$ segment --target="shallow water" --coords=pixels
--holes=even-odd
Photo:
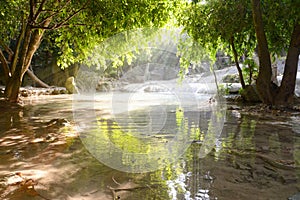
[[[168,94],[160,94],[159,98],[149,95],[146,99],[138,102],[138,98],[123,93],[115,99],[122,100],[134,99],[127,108],[122,109],[123,104],[115,100],[117,109],[113,110],[110,105],[112,96],[105,94],[100,94],[93,99],[89,98],[73,100],[71,96],[65,95],[26,100],[23,108],[11,108],[2,106],[0,116],[0,199],[68,199],[72,200],[107,199],[160,199],[165,200],[186,199],[190,200],[215,199],[286,199],[300,193],[300,113],[270,112],[256,113],[235,105],[223,105],[219,107],[217,103],[208,103],[209,96],[197,96],[182,104],[182,99]],[[31,180],[35,183],[33,187],[24,184],[24,180]],[[192,100],[197,99],[197,104]]]

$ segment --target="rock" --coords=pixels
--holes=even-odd
[[[241,94],[244,100],[250,102],[261,102],[261,101],[257,92],[256,85],[248,85],[245,87],[246,88],[242,90]]]
[[[56,89],[54,89],[51,93],[51,95],[56,95],[60,94],[60,90]]]
[[[239,83],[240,82],[239,75],[237,74],[229,74],[225,76],[224,76],[222,80],[224,83]]]
[[[238,94],[241,88],[241,84],[239,83],[221,83],[220,85],[223,89],[224,87],[224,90],[230,94]]]
[[[67,90],[63,89],[61,89],[60,92],[60,94],[67,94],[69,92]]]
[[[26,90],[22,90],[20,93],[21,96],[24,97],[28,97],[29,96],[27,91]]]
[[[106,92],[110,91],[112,87],[110,82],[108,81],[100,81],[97,86],[96,89],[97,91],[102,92]]]
[[[75,80],[73,76],[72,76],[68,78],[67,79],[65,83],[65,86],[67,90],[70,94],[78,94],[79,92],[75,82]]]

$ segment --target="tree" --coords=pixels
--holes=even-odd
[[[87,56],[86,51],[91,48],[100,41],[122,30],[136,28],[143,26],[161,26],[169,19],[172,9],[176,7],[176,1],[157,1],[153,0],[149,1],[137,1],[125,0],[113,2],[109,0],[102,1],[100,0],[83,0],[73,1],[69,0],[65,1],[55,0],[6,0],[0,2],[1,9],[0,16],[0,26],[6,28],[0,30],[2,37],[0,40],[0,61],[5,73],[6,83],[5,94],[7,99],[12,102],[17,102],[19,99],[19,90],[22,83],[23,76],[30,66],[33,55],[39,47],[45,34],[52,39],[60,49],[59,56],[61,57],[60,64],[64,67],[77,61],[81,61]]]
[[[276,27],[272,27],[272,22],[270,23],[263,19],[263,15],[262,6],[260,0],[252,0],[252,6],[254,26],[255,28],[258,46],[259,59],[260,63],[259,69],[259,73],[257,81],[257,88],[262,101],[267,104],[276,105],[287,105],[293,102],[296,79],[300,50],[300,31],[299,14],[295,10],[299,5],[293,1],[279,1],[265,2],[265,7],[272,5],[273,10],[269,9],[266,15],[269,13],[271,17],[274,16],[274,12],[285,13],[283,17],[271,20],[276,23]],[[273,48],[273,52],[277,50],[278,52],[278,46],[284,49],[284,44],[278,44],[277,49],[273,47],[280,41],[283,41],[287,43],[286,38],[291,38],[287,50],[287,54],[283,77],[282,81],[280,86],[274,85],[271,80],[272,72],[271,67],[270,52],[269,48]],[[277,31],[281,31],[283,34],[279,35]],[[263,24],[267,22],[267,26]],[[269,33],[269,37],[265,36]],[[293,27],[292,31],[289,30]],[[287,32],[287,30],[291,31]]]
[[[225,1],[215,0],[190,3],[187,9],[190,11],[185,13],[181,19],[181,23],[184,27],[188,34],[214,54],[217,49],[226,49],[229,45],[231,48],[231,54],[235,61],[240,77],[243,86],[242,76],[238,64],[238,57],[244,54],[251,55],[255,47],[258,46],[259,59],[260,63],[257,81],[257,88],[260,98],[264,103],[273,105],[280,104],[288,104],[293,101],[298,60],[299,54],[300,36],[299,18],[300,14],[297,9],[300,5],[300,1],[286,0],[265,0],[261,2],[260,0],[244,1],[238,1],[229,0]],[[272,73],[270,56],[281,53],[283,50],[287,51],[286,63],[282,82],[279,86],[272,82]]]
[[[215,57],[217,51],[221,49],[233,57],[238,71],[241,84],[244,89],[246,86],[240,65],[239,64],[240,57],[245,54],[251,54],[254,50],[255,46],[254,37],[254,30],[251,25],[252,19],[251,10],[249,10],[250,4],[246,1],[242,0],[237,2],[237,1],[228,0],[226,1],[213,0],[209,1],[205,1],[205,3],[196,1],[188,5],[180,20],[180,24],[184,26],[184,29],[196,42],[205,47],[212,57]]]

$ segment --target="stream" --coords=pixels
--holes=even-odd
[[[151,200],[197,200],[276,199],[290,199],[295,200],[300,198],[300,112],[273,111],[266,108],[248,105],[244,106],[212,99],[210,95],[199,94],[193,97],[185,97],[184,103],[179,95],[168,93],[136,93],[121,92],[112,94],[100,93],[95,95],[94,99],[81,97],[76,99],[71,95],[44,96],[24,98],[24,107],[11,107],[1,104],[0,122],[0,199],[9,200],[45,199],[62,200],[106,200],[121,199],[136,200],[140,199]],[[124,107],[123,101],[131,103]],[[112,107],[110,101],[115,98]]]

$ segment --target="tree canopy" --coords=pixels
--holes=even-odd
[[[243,55],[250,56],[257,46],[260,61],[260,65],[257,85],[260,96],[263,102],[271,104],[276,104],[275,99],[280,96],[277,89],[271,89],[271,79],[272,73],[271,66],[271,62],[263,64],[266,60],[270,60],[270,55],[278,54],[284,51],[288,52],[291,47],[293,36],[295,41],[294,43],[295,51],[297,51],[297,43],[298,39],[293,35],[297,34],[297,26],[299,26],[299,13],[297,9],[300,3],[292,0],[258,1],[260,0],[251,1],[227,1],[212,0],[208,1],[194,1],[187,6],[186,10],[180,18],[180,24],[183,25],[188,34],[205,47],[215,57],[216,51],[220,49],[230,54],[234,57],[239,72],[242,85],[244,85],[240,68],[238,64],[239,57]],[[294,93],[294,86],[290,81],[287,85],[291,85],[288,97]],[[297,61],[294,59],[293,66],[287,67],[285,69],[297,68]],[[260,45],[265,45],[265,53],[262,57]],[[258,30],[266,37],[263,42],[258,34]],[[293,77],[291,82],[295,82],[295,70],[292,71]],[[282,85],[281,92],[283,94],[283,87],[288,88]],[[281,98],[280,103],[285,102]],[[262,17],[257,19],[258,14]],[[256,25],[260,22],[260,26]],[[285,80],[282,84],[285,85]],[[273,92],[268,91],[273,90]]]
[[[6,82],[6,97],[11,101],[18,101],[18,93],[24,73],[28,70],[33,56],[45,36],[50,38],[57,47],[57,53],[60,57],[60,64],[64,67],[72,63],[81,61],[88,56],[88,50],[92,49],[95,45],[112,35],[124,30],[148,26],[161,26],[171,19],[179,1],[173,0],[174,1],[164,0],[160,1],[152,0],[140,0],[136,1],[126,0],[118,1],[104,0],[81,0],[75,1],[69,0],[65,1],[53,0],[16,0],[10,1],[1,1],[0,6],[3,8],[0,13],[1,27],[5,27],[0,30],[1,35],[5,35],[0,40],[0,57],[3,68],[5,72]],[[6,57],[5,53],[10,55]]]

